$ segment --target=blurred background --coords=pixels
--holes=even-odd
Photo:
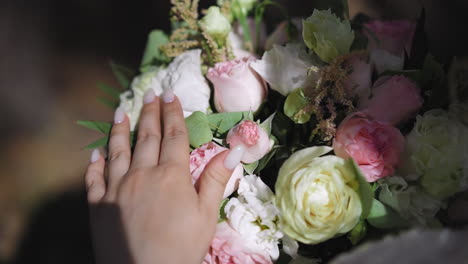
[[[131,1],[115,0],[44,0],[40,1],[2,0],[0,4],[0,85],[2,101],[0,105],[0,145],[2,149],[0,153],[0,263],[93,263],[89,236],[88,215],[82,176],[91,153],[82,148],[100,136],[76,125],[75,120],[111,120],[113,113],[94,99],[101,93],[96,88],[96,82],[102,82],[117,86],[107,63],[112,60],[136,69],[139,64],[149,30],[157,28],[169,30],[169,0],[135,0]],[[461,0],[446,1],[438,0],[374,0],[349,0],[351,17],[361,12],[375,18],[408,18],[416,20],[420,13],[421,7],[425,7],[429,49],[440,60],[446,63],[451,55],[466,55],[468,48],[465,17],[468,10],[468,2]],[[292,16],[309,16],[314,7],[330,3],[325,0],[280,0]],[[279,21],[279,11],[267,10],[268,21]],[[201,0],[201,6],[206,7],[216,1]]]

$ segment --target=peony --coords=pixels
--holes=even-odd
[[[307,54],[304,45],[297,43],[289,43],[285,46],[274,45],[272,49],[264,53],[261,60],[252,63],[251,66],[261,77],[269,83],[271,88],[285,96],[286,96],[291,92],[298,88],[304,88],[307,82],[316,82],[320,78],[319,69],[313,61],[313,59]],[[308,71],[313,74],[309,75],[308,76]]]
[[[257,111],[267,95],[267,88],[266,84],[256,72],[251,69],[250,64],[256,60],[254,57],[244,57],[244,58],[215,64],[214,68],[208,69],[207,78],[213,83],[214,89],[214,98],[216,109],[220,112]]]
[[[219,45],[224,46],[226,39],[228,35],[231,30],[231,24],[229,20],[221,13],[219,7],[215,6],[211,6],[208,10],[206,15],[199,21],[200,25]]]
[[[273,143],[270,139],[268,133],[261,126],[256,123],[252,121],[246,120],[235,126],[230,130],[227,136],[226,140],[229,145],[232,148],[238,145],[245,145],[246,151],[241,160],[245,163],[252,163],[259,160],[264,156],[272,149]]]
[[[307,244],[316,244],[327,240],[339,234],[349,232],[358,222],[362,212],[360,198],[357,192],[358,187],[357,176],[354,171],[351,163],[341,158],[331,155],[319,157],[331,151],[330,147],[312,147],[295,152],[284,163],[280,169],[275,187],[276,193],[276,204],[280,212],[280,224],[284,233],[294,239]]]
[[[132,131],[134,130],[137,124],[142,106],[144,93],[150,88],[154,90],[156,95],[160,95],[166,90],[172,89],[181,102],[185,118],[197,110],[206,113],[209,107],[210,89],[201,71],[201,57],[200,59],[201,50],[191,50],[183,53],[173,60],[166,69],[154,68],[138,76],[132,81],[131,90],[123,93],[120,97],[121,100],[120,105],[129,117]]]
[[[278,45],[284,45],[291,41],[291,37],[294,37],[296,33],[301,32],[302,32],[302,19],[300,18],[293,18],[289,21],[293,24],[291,26],[288,21],[284,21],[282,22],[275,28],[274,32],[269,35],[265,43],[265,50],[270,50],[275,44]]]
[[[361,108],[376,120],[394,125],[396,125],[416,115],[423,103],[420,88],[411,80],[403,76],[385,76],[378,79],[374,85],[373,92],[373,97],[362,105]]]
[[[354,33],[351,28],[350,24],[348,20],[341,20],[329,10],[318,11],[320,10],[314,10],[312,15],[303,21],[303,38],[306,45],[311,49],[325,62],[330,62],[338,56],[348,53],[354,40]]]
[[[390,21],[382,21],[376,20],[364,25],[369,31],[364,30],[364,32],[367,36],[369,40],[368,49],[369,47],[372,62],[376,67],[379,74],[387,70],[402,70],[404,63],[405,53],[410,54],[414,34],[416,27],[415,23],[406,20]]]
[[[434,225],[435,216],[440,209],[446,206],[444,203],[428,194],[419,186],[410,186],[402,177],[396,176],[388,177],[379,182],[381,189],[379,196],[379,200],[394,209],[399,215],[410,223],[418,225],[427,226]]]
[[[422,116],[418,116],[413,129],[407,136],[407,163],[404,168],[409,178],[413,180],[419,178],[421,184],[427,192],[437,198],[442,199],[449,197],[456,193],[466,189],[468,186],[468,128],[463,125],[458,119],[442,109],[435,109],[427,112]]]
[[[279,229],[277,223],[279,211],[274,204],[274,194],[266,184],[262,182],[261,178],[254,175],[248,175],[240,180],[238,192],[238,197],[229,199],[224,208],[227,220],[230,226],[242,237],[246,244],[250,244],[254,248],[259,248],[270,256],[274,261],[279,257],[279,247],[278,249],[279,240],[283,237],[283,233]]]
[[[367,61],[367,59],[363,56],[357,55],[353,55],[346,60],[346,66],[350,68],[351,71],[347,78],[345,79],[344,84],[345,89],[353,96],[358,98],[359,104],[366,102],[369,97],[371,93],[371,85],[372,69],[371,65]]]
[[[352,157],[358,165],[366,178],[367,181],[373,182],[379,179],[393,174],[400,161],[400,157],[404,150],[404,137],[398,129],[390,125],[374,120],[364,113],[358,112],[347,117],[338,127],[335,139],[333,143],[334,150],[337,156],[344,158]]]
[[[215,235],[212,241],[208,252],[202,264],[268,264],[272,263],[271,259],[265,252],[246,243],[242,237],[225,222],[222,222],[217,224]]]
[[[195,184],[203,172],[206,166],[212,158],[219,153],[227,149],[212,142],[209,142],[196,149],[191,152],[190,157],[190,171],[192,178],[192,183]],[[224,194],[224,199],[230,195],[237,189],[239,180],[243,177],[243,169],[242,165],[238,165],[235,169],[228,182],[226,186]]]

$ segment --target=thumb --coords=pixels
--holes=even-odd
[[[220,153],[213,158],[211,160],[205,168],[200,178],[199,191],[200,202],[202,207],[212,214],[217,214],[221,200],[222,200],[226,185],[228,182],[235,168],[239,165],[243,155],[245,152],[245,147],[241,145],[230,150]]]

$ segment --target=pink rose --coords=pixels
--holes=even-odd
[[[257,111],[267,95],[267,87],[265,81],[250,67],[250,63],[256,61],[256,59],[252,57],[244,57],[241,59],[237,59],[230,61],[217,63],[214,67],[208,70],[207,77],[214,85],[214,99],[216,109],[221,112]]]
[[[252,247],[249,247],[239,234],[229,226],[227,222],[224,222],[217,224],[216,231],[209,250],[202,264],[273,264],[267,253],[260,250],[256,250]]]
[[[371,55],[371,59],[375,65],[379,74],[387,70],[399,70],[403,69],[405,55],[405,51],[409,56],[416,27],[415,23],[406,20],[388,21],[382,21],[376,20],[369,23],[365,23],[365,27],[371,32],[364,31],[369,40],[368,48],[369,48]]]
[[[382,122],[387,122],[393,125],[396,125],[410,118],[416,114],[423,104],[420,88],[411,80],[403,76],[383,76],[376,81],[374,85],[372,98],[360,106],[366,112],[375,119]]]
[[[209,142],[196,149],[191,152],[190,157],[190,170],[192,177],[192,183],[195,184],[201,175],[209,161],[215,156],[219,153],[227,149],[218,145],[213,142]],[[238,165],[235,169],[230,179],[227,184],[224,194],[224,199],[238,189],[238,183],[240,179],[243,175],[243,169],[242,165]]]
[[[344,86],[348,93],[358,98],[360,103],[367,101],[371,93],[371,86],[372,68],[365,57],[366,56],[354,55],[345,61],[346,64],[351,68],[351,72],[348,76],[344,83]]]
[[[390,125],[376,121],[366,114],[362,112],[356,112],[344,119],[338,128],[333,146],[336,155],[343,158],[352,157],[359,166],[365,177],[368,182],[373,182],[381,178],[391,175],[400,162],[400,157],[404,149],[404,138],[398,129]]]
[[[244,145],[245,149],[245,153],[243,156],[242,161],[245,163],[252,163],[260,159],[264,156],[271,150],[272,146],[269,136],[265,130],[260,126],[256,123],[252,121],[243,121],[231,129],[228,134],[226,140],[229,145],[232,148],[239,145]]]

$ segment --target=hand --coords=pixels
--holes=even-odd
[[[192,185],[189,167],[189,143],[182,110],[179,100],[170,92],[163,95],[161,102],[151,89],[144,97],[145,104],[141,113],[136,145],[132,155],[129,137],[129,120],[121,109],[116,110],[109,143],[109,157],[107,162],[102,158],[97,150],[93,152],[90,164],[85,176],[87,188],[95,253],[98,263],[201,263],[208,249],[216,227],[219,207],[226,184],[234,168],[239,164],[242,154],[242,149],[224,151],[211,160],[201,177],[198,190]],[[106,166],[108,178],[103,177]]]

